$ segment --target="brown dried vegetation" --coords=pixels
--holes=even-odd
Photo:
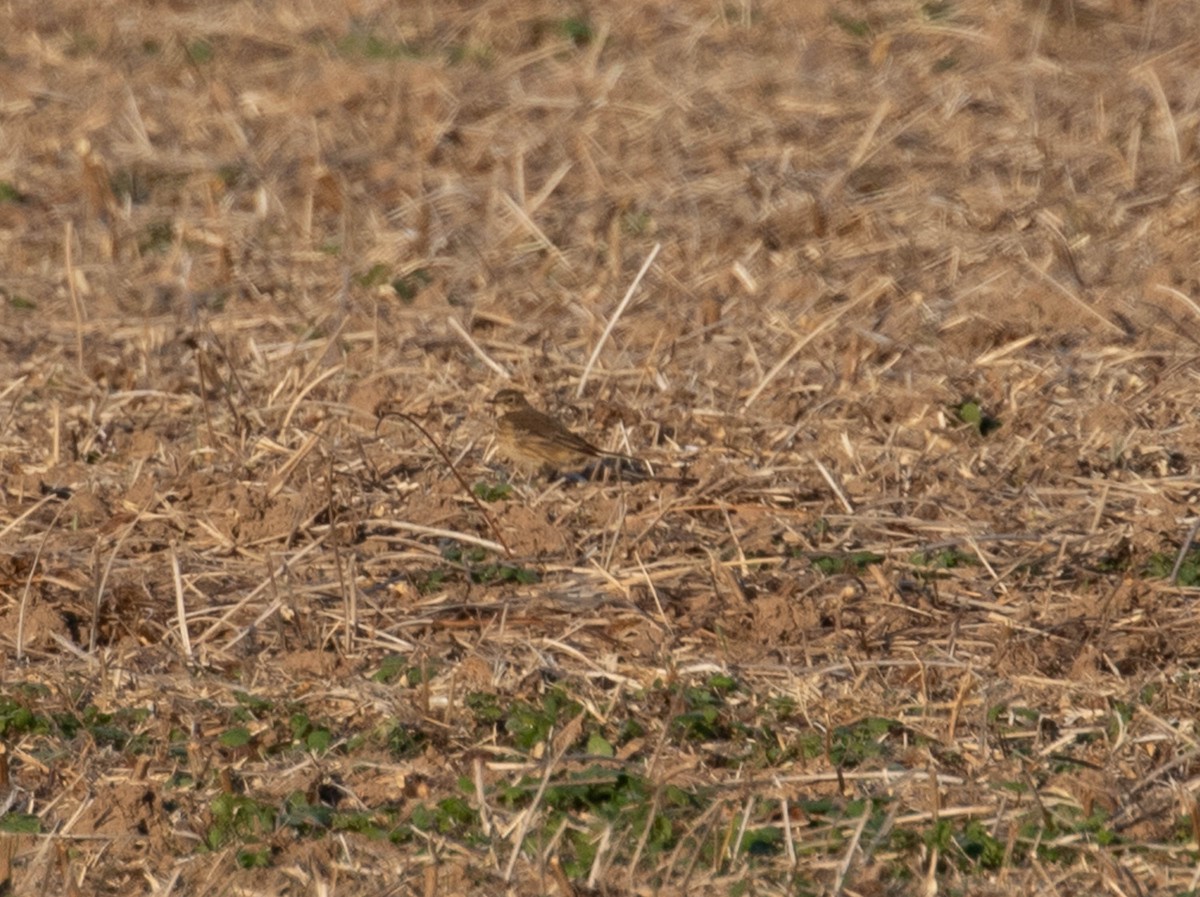
[[[1200,6],[1188,0],[629,2],[585,8],[552,0],[398,3],[45,3],[4,8],[0,110],[0,766],[0,894],[915,894],[1151,894],[1195,889],[1199,632],[1191,542],[1200,470],[1197,369],[1200,334]],[[519,481],[505,498],[483,399],[513,384],[597,442],[696,482]],[[474,502],[418,428],[384,408],[413,416],[487,501]]]

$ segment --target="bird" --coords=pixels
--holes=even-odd
[[[570,430],[557,419],[533,407],[521,391],[509,387],[498,391],[489,401],[497,410],[496,432],[500,452],[512,461],[526,468],[555,470],[566,465],[582,463],[593,459],[603,461],[607,459],[630,465],[640,473],[644,472],[647,466],[644,461],[634,457],[601,449]]]

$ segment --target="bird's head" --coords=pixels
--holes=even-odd
[[[488,402],[495,406],[498,412],[505,413],[516,411],[530,407],[525,395],[518,390],[509,388],[499,390]]]

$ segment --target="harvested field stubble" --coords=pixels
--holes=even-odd
[[[0,894],[1050,894],[1183,893],[1197,888],[1200,549],[1192,547],[1200,473],[1197,364],[1200,329],[1200,6],[1190,0],[998,2],[626,2],[593,8],[542,0],[458,3],[46,3],[0,12],[0,605]],[[512,385],[602,448],[645,458],[674,482],[507,477],[493,451],[487,396]]]

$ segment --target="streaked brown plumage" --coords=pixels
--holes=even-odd
[[[643,462],[629,456],[600,449],[568,429],[556,419],[534,408],[520,391],[506,388],[499,391],[489,401],[496,406],[499,415],[497,419],[497,440],[501,453],[514,462],[530,468],[557,468],[594,459],[613,458],[641,466]]]

